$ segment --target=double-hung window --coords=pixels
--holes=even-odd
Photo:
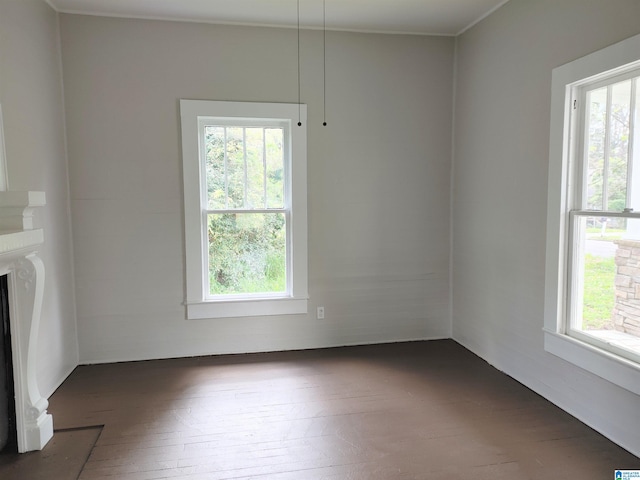
[[[305,114],[304,106],[293,104],[277,104],[181,100],[185,213],[185,232],[188,318],[204,318],[307,313],[306,141],[304,128],[297,125],[300,116]]]
[[[640,53],[640,35],[556,69],[553,76],[547,244],[547,272],[545,324],[545,345],[548,350],[636,393],[640,393],[640,267]]]

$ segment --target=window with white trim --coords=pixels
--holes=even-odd
[[[571,192],[568,232],[568,304],[566,331],[571,336],[640,363],[640,136],[637,127],[639,108],[637,93],[640,76],[640,69],[636,68],[628,72],[614,75],[575,87],[571,113],[578,128],[571,149],[574,153],[574,187]]]
[[[630,390],[640,393],[640,255],[640,54],[640,35],[555,69],[553,76],[549,184],[545,313],[545,347],[549,351]]]
[[[305,105],[181,100],[181,110],[184,184],[187,309],[187,318],[209,318],[307,313],[307,233],[306,210],[306,110]]]

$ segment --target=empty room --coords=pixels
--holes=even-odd
[[[153,480],[254,479],[303,480],[640,478],[640,5],[633,0],[0,0],[0,309],[2,316],[0,399],[0,479]]]

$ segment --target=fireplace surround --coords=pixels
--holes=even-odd
[[[44,241],[43,229],[33,229],[33,214],[36,207],[45,206],[45,192],[23,191],[0,191],[0,275],[8,275],[8,289],[13,371],[14,380],[18,452],[23,453],[29,451],[42,449],[53,436],[53,420],[51,415],[47,413],[48,400],[41,395],[37,382],[37,347],[44,287],[44,265],[37,253]]]

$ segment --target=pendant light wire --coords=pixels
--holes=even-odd
[[[300,0],[297,0],[297,57],[298,79],[298,111],[299,117],[298,126],[302,126],[301,117],[301,78],[300,55]]]
[[[323,126],[327,126],[326,117],[326,0],[323,0]]]

